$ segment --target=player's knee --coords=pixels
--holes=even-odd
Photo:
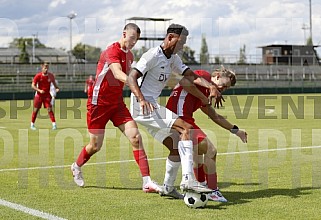
[[[217,150],[215,146],[210,142],[209,142],[206,154],[207,157],[211,158],[215,158],[217,154]]]
[[[141,135],[140,134],[136,134],[135,136],[129,138],[132,145],[132,146],[137,147],[139,147],[142,140],[141,139]]]
[[[97,142],[93,143],[90,143],[87,148],[89,154],[94,154],[98,152],[99,150],[100,152],[101,146],[99,146]]]

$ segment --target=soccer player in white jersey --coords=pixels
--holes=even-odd
[[[211,98],[221,96],[216,87],[204,79],[195,74],[189,67],[183,64],[181,58],[175,53],[182,50],[188,35],[188,30],[184,26],[177,24],[172,24],[167,28],[167,33],[162,45],[151,49],[144,53],[136,65],[131,71],[127,79],[127,83],[132,92],[130,109],[133,117],[136,121],[146,127],[149,133],[156,139],[167,146],[166,141],[178,143],[178,148],[182,163],[182,179],[180,187],[183,191],[193,190],[192,191],[209,193],[213,191],[199,184],[195,179],[193,172],[193,144],[190,138],[190,133],[192,126],[177,116],[176,114],[164,107],[159,105],[157,100],[166,84],[170,76],[174,72],[184,75],[180,82],[184,89],[195,96],[200,99],[203,105],[207,105],[211,104]],[[210,90],[210,98],[206,97],[195,85],[194,82]],[[171,132],[179,132],[181,138],[179,142],[171,139]],[[169,193],[178,194],[174,187]]]

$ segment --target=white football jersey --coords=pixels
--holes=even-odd
[[[134,68],[139,71],[143,76],[138,80],[138,84],[143,95],[146,101],[153,103],[157,103],[157,100],[161,93],[163,89],[166,85],[169,78],[172,73],[176,73],[182,75],[189,67],[184,64],[181,59],[177,54],[174,54],[169,58],[166,57],[161,47],[160,46],[153,48],[149,49],[146,53],[144,53]]]

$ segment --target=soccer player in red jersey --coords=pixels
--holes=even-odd
[[[85,84],[84,92],[88,94],[87,95],[88,97],[92,95],[94,83],[94,79],[93,75],[90,75],[86,81]]]
[[[237,126],[232,124],[226,120],[223,116],[219,115],[211,105],[204,106],[201,101],[201,100],[184,90],[182,86],[178,84],[173,90],[167,103],[166,107],[171,110],[184,120],[193,126],[193,143],[195,144],[194,149],[194,172],[196,179],[200,182],[207,185],[210,189],[214,189],[212,193],[208,195],[209,200],[224,202],[228,202],[227,201],[220,192],[217,185],[216,160],[217,151],[212,142],[208,139],[206,135],[196,124],[193,114],[196,110],[200,109],[215,123],[236,135],[245,143],[247,142],[247,134],[245,131],[239,130]],[[211,74],[203,70],[199,70],[193,71],[199,76],[216,85],[219,91],[222,92],[230,87],[235,85],[236,81],[235,73],[223,67],[220,69],[215,71]],[[177,148],[175,148],[167,142],[165,146],[171,150],[166,162],[166,170],[164,182],[164,188],[163,195],[171,195],[170,193],[166,193],[166,189],[173,187],[180,164]],[[205,87],[197,86],[200,91],[206,96],[209,96],[209,91]],[[204,165],[203,162],[203,154],[204,156]]]
[[[48,72],[49,67],[48,63],[44,62],[41,66],[42,71],[36,74],[32,82],[32,87],[36,92],[34,99],[34,106],[32,114],[31,123],[30,127],[32,130],[36,130],[36,128],[34,124],[38,113],[42,105],[48,110],[48,113],[52,122],[52,129],[55,130],[57,129],[54,113],[52,109],[51,101],[52,97],[50,93],[50,88],[51,82],[57,91],[55,92],[59,92],[59,89],[57,84],[56,83],[54,75],[52,73]]]
[[[143,192],[159,192],[160,188],[156,183],[151,180],[148,161],[144,149],[141,136],[136,123],[133,119],[123,100],[123,92],[124,82],[126,82],[128,73],[134,60],[131,50],[137,42],[140,36],[140,29],[136,24],[130,23],[124,27],[120,40],[110,45],[101,54],[97,66],[95,82],[92,95],[88,97],[87,110],[87,124],[90,138],[90,142],[82,149],[76,161],[72,164],[71,168],[74,178],[74,182],[79,186],[84,186],[84,180],[82,174],[81,167],[97,152],[101,149],[104,137],[105,127],[108,121],[112,121],[114,126],[119,128],[129,140],[132,146],[134,157],[140,169],[141,174],[143,178]]]

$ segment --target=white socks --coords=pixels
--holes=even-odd
[[[166,164],[166,169],[165,173],[164,184],[167,188],[168,191],[171,191],[174,187],[174,183],[176,179],[177,175],[181,162],[176,162],[172,161],[168,158],[167,157]]]
[[[143,186],[145,186],[148,182],[152,181],[151,180],[150,176],[143,176]]]
[[[193,142],[190,140],[186,140],[188,141],[179,141],[178,144],[178,150],[180,155],[182,166],[182,181],[187,181],[191,179],[195,179],[192,177],[194,176],[193,171]]]

